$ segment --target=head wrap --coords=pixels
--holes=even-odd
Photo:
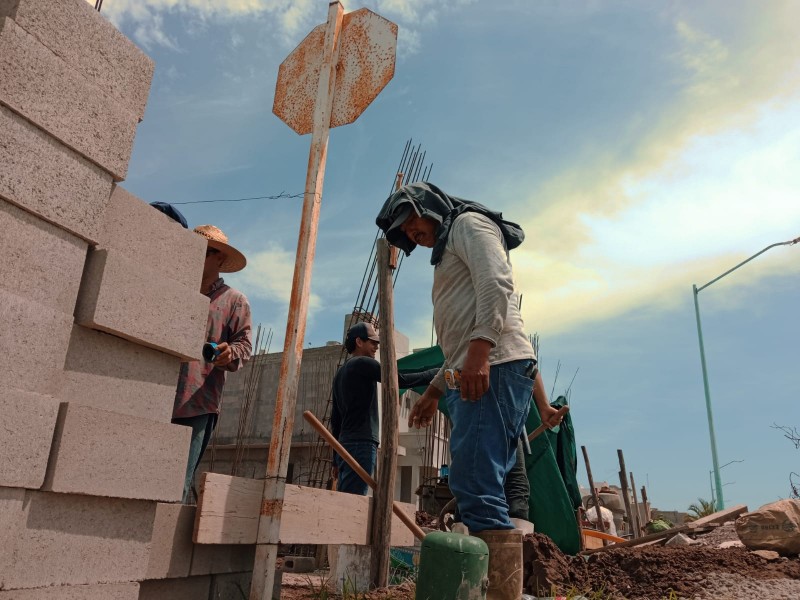
[[[383,230],[389,242],[409,255],[417,245],[400,230],[400,226],[410,214],[412,208],[419,216],[430,218],[438,224],[436,238],[431,257],[431,264],[438,265],[442,257],[453,221],[464,212],[476,212],[486,216],[497,224],[503,236],[508,250],[518,247],[524,240],[524,232],[518,224],[502,219],[502,213],[491,210],[479,203],[448,195],[435,185],[427,182],[418,182],[404,186],[392,194],[385,202],[376,219],[377,226]]]

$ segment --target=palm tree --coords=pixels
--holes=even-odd
[[[717,511],[714,501],[707,501],[701,498],[698,498],[698,503],[692,503],[687,509],[688,515],[686,519],[687,523],[698,519],[712,514]]]

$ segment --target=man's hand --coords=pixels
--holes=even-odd
[[[223,343],[218,344],[217,349],[219,351],[219,355],[217,357],[213,362],[214,366],[222,368],[226,366],[232,362],[233,358],[232,348],[230,347],[228,343],[223,342]]]
[[[429,386],[426,390],[414,404],[409,414],[408,422],[408,426],[416,429],[427,427],[432,423],[432,419],[438,407],[438,401],[442,394],[436,387]]]
[[[339,471],[338,467],[334,462],[331,467],[331,476],[334,480],[338,480]]]
[[[539,407],[540,416],[543,424],[550,428],[560,425],[562,418],[558,413],[558,409],[548,405],[545,407]]]
[[[493,346],[489,341],[481,339],[470,340],[467,356],[461,370],[461,400],[477,401],[489,390],[489,354]]]

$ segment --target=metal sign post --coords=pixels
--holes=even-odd
[[[281,64],[278,75],[273,112],[299,134],[312,133],[302,214],[284,346],[258,527],[256,553],[249,600],[270,600],[273,596],[274,573],[280,536],[280,525],[299,380],[320,208],[330,128],[353,122],[391,79],[394,73],[397,26],[364,8],[344,16],[341,2],[330,3],[327,22],[316,27]]]

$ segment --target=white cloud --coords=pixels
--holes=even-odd
[[[191,35],[197,35],[207,28],[209,19],[229,20],[264,15],[272,17],[271,21],[278,24],[277,34],[284,45],[290,47],[298,43],[303,36],[315,26],[324,21],[326,16],[325,5],[317,0],[114,0],[103,5],[103,14],[118,26],[130,21],[135,23],[134,38],[148,50],[157,45],[178,50],[178,42],[164,30],[163,15],[167,13],[179,13],[189,18],[184,30]],[[368,0],[351,6],[352,2],[343,2],[346,11],[355,10],[364,6],[397,23],[400,27],[398,46],[398,55],[403,56],[419,52],[420,46],[421,28],[429,27],[436,23],[440,15],[473,4],[477,0]],[[86,1],[94,5],[94,0]]]
[[[287,307],[290,301],[295,259],[295,254],[275,245],[270,245],[266,250],[248,253],[248,266],[234,277],[243,289],[247,289],[249,294],[257,298],[275,302]],[[309,300],[309,313],[316,311],[321,306],[320,297],[312,293]]]
[[[622,197],[619,208],[604,212],[580,210],[574,216],[580,224],[580,235],[565,235],[564,244],[572,246],[559,253],[537,249],[535,237],[513,255],[520,289],[528,291],[523,309],[532,325],[542,332],[570,328],[580,323],[612,317],[640,305],[674,307],[687,297],[692,283],[701,285],[768,245],[800,237],[800,172],[795,167],[800,161],[800,104],[794,102],[786,105],[770,103],[762,107],[762,118],[752,125],[694,139],[679,155],[647,173],[622,177],[616,190]],[[739,286],[750,285],[768,275],[800,273],[797,256],[800,246],[785,250],[775,250],[728,281]]]

